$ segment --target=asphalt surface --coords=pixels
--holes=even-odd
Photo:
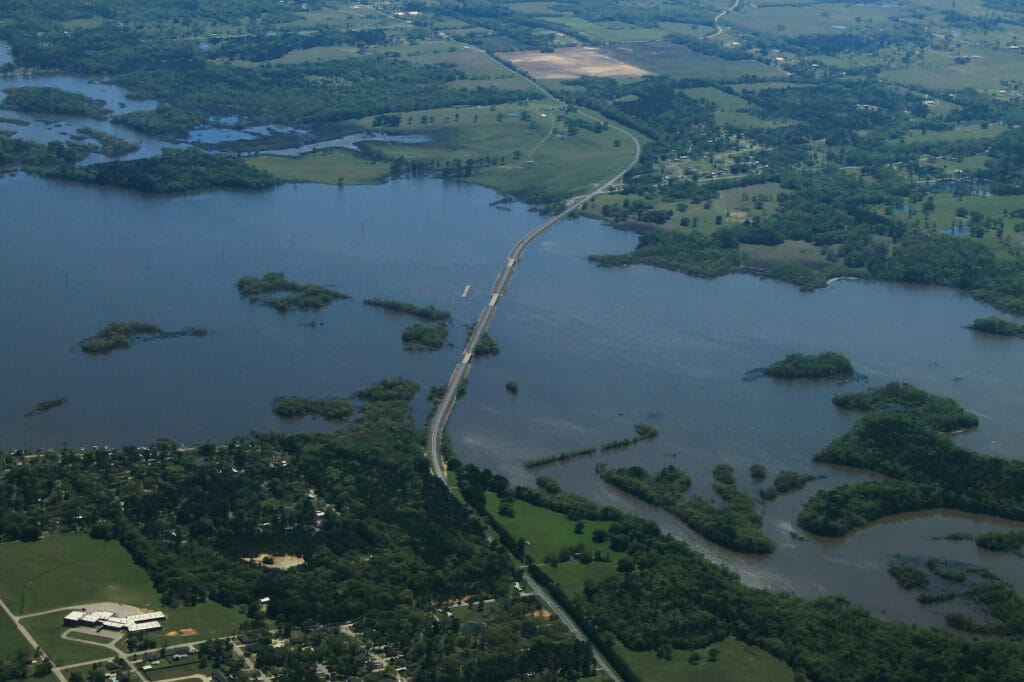
[[[523,580],[528,584],[530,588],[545,604],[549,610],[561,620],[578,640],[590,642],[588,638],[569,615],[533,578],[528,571],[524,571],[522,575]],[[607,676],[616,682],[624,682],[620,676],[604,657],[591,643],[593,655],[599,667],[603,669]]]
[[[459,363],[452,372],[443,398],[430,423],[428,435],[428,453],[433,473],[448,485],[446,468],[441,451],[441,443],[444,429],[456,402],[459,383],[468,378],[474,349],[481,338],[488,330],[496,314],[496,306],[501,297],[505,295],[515,273],[516,266],[530,245],[596,195],[603,193],[620,180],[624,175],[639,159],[640,143],[630,132],[613,125],[608,125],[628,136],[634,144],[635,149],[633,158],[629,165],[590,193],[573,199],[562,212],[550,218],[534,228],[520,239],[509,252],[504,265],[500,270],[491,289],[492,295],[480,314],[464,349]],[[580,112],[589,118],[600,120]]]
[[[641,146],[638,139],[628,131],[608,122],[608,127],[616,130],[629,138],[634,143],[634,155],[628,166],[589,193],[572,200],[562,212],[548,219],[524,235],[511,249],[493,284],[488,302],[482,310],[464,348],[460,361],[452,371],[443,397],[429,424],[427,451],[433,473],[448,487],[447,468],[443,458],[441,445],[445,427],[457,400],[457,391],[461,382],[468,379],[474,351],[478,342],[488,330],[497,312],[496,305],[506,293],[515,273],[516,266],[530,245],[596,195],[604,192],[620,180],[639,160]],[[577,639],[589,642],[582,630],[565,611],[527,572],[522,576],[535,593],[564,624]],[[622,678],[590,642],[596,662],[608,677],[615,682],[623,682]],[[553,100],[560,101],[534,82],[524,78],[528,82]],[[600,122],[603,120],[582,112],[576,112],[585,117]],[[522,75],[508,69],[522,79]],[[507,70],[505,65],[495,61]]]

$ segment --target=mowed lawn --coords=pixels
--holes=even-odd
[[[246,616],[237,610],[209,602],[187,607],[171,607],[163,605],[147,574],[133,562],[127,551],[118,543],[92,539],[84,535],[55,535],[33,543],[0,543],[0,563],[5,569],[0,576],[0,597],[20,615],[110,601],[153,610],[162,610],[167,616],[162,629],[147,635],[160,646],[169,646],[235,634]],[[47,654],[59,665],[68,665],[106,657],[110,651],[81,640],[71,641],[60,638],[66,629],[63,625],[63,613],[59,611],[23,619],[22,623],[34,636]],[[20,636],[8,620],[0,618],[0,655],[16,652]]]
[[[671,681],[696,682],[791,682],[794,678],[793,671],[784,663],[758,647],[751,646],[730,637],[707,648],[692,650],[674,650],[671,660],[660,658],[653,652],[634,652],[619,644],[616,648],[639,678],[647,682],[667,682]],[[718,661],[709,661],[709,652],[711,648],[718,650]],[[695,651],[701,658],[695,663],[690,663],[689,658]]]
[[[20,653],[31,653],[31,648],[28,643],[17,630],[12,620],[4,613],[0,611],[0,660],[11,658]]]
[[[161,630],[147,633],[148,638],[154,640],[156,647],[171,647],[192,642],[223,637],[237,633],[239,626],[245,621],[245,616],[237,611],[214,603],[207,602],[191,607],[172,608],[161,607],[167,617]],[[66,630],[61,613],[51,613],[24,619],[22,623],[57,665],[62,666],[91,661],[113,655],[109,649],[92,645],[82,638],[77,641],[70,641],[61,637]],[[117,643],[123,649],[124,638]]]
[[[36,616],[22,620],[22,624],[31,634],[43,650],[56,666],[64,666],[87,662],[112,656],[113,654],[109,649],[93,645],[83,641],[72,641],[61,638],[61,634],[68,628],[63,627],[62,613]]]
[[[0,596],[15,614],[21,615],[70,606],[106,601],[125,603],[142,608],[156,609],[160,607],[159,597],[145,572],[135,564],[120,544],[93,539],[81,534],[53,535],[32,543],[15,542],[0,544],[0,564],[5,568],[0,574]]]
[[[162,607],[163,612],[168,615],[161,630],[147,633],[147,637],[153,640],[161,647],[165,646],[170,647],[196,641],[218,638],[235,634],[246,619],[245,613],[211,602],[205,602],[189,607]]]
[[[607,530],[613,523],[609,521],[585,521],[582,534],[575,534],[575,522],[570,520],[564,515],[517,500],[512,501],[516,517],[498,516],[498,497],[492,493],[487,493],[488,511],[495,516],[514,538],[523,538],[528,542],[527,551],[540,566],[571,596],[581,593],[587,579],[597,581],[616,573],[619,558],[625,557],[625,553],[612,551],[607,543],[596,543],[591,536],[596,529]],[[573,560],[551,567],[544,563],[545,556],[558,555],[563,548],[575,548],[579,543],[592,553],[600,552],[609,556],[610,562],[593,561],[588,564]]]

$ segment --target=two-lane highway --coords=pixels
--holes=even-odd
[[[629,137],[635,145],[634,156],[628,166],[588,194],[576,198],[560,213],[548,219],[523,236],[512,248],[491,289],[489,301],[482,310],[464,348],[460,361],[451,374],[444,396],[431,421],[428,436],[428,453],[434,474],[447,483],[447,471],[441,452],[441,443],[443,432],[456,400],[460,383],[468,377],[475,348],[482,337],[488,330],[495,316],[497,303],[507,292],[518,263],[529,246],[549,230],[570,215],[578,208],[619,181],[639,159],[640,143],[630,132],[613,125],[608,125]]]
[[[447,468],[441,452],[444,429],[456,402],[460,384],[468,379],[475,348],[482,337],[488,330],[496,314],[496,307],[500,299],[506,294],[517,266],[527,248],[545,233],[595,196],[606,191],[623,177],[639,160],[641,148],[639,140],[630,132],[616,125],[608,124],[609,128],[616,130],[630,139],[634,145],[634,154],[629,164],[619,172],[588,194],[573,199],[562,212],[546,220],[523,236],[511,249],[491,288],[489,300],[482,310],[463,350],[460,361],[452,371],[442,399],[429,424],[427,451],[433,473],[447,486]],[[576,637],[584,641],[589,641],[582,630],[548,593],[525,572],[523,576],[535,592]],[[623,682],[619,674],[590,642],[598,665],[613,682]],[[534,82],[524,78],[550,98],[557,101],[552,95]],[[584,112],[576,113],[596,121],[601,120]]]

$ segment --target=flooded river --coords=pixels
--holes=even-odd
[[[537,475],[552,476],[569,490],[649,516],[708,555],[733,567],[750,584],[815,596],[838,592],[882,615],[914,622],[941,623],[942,607],[922,607],[884,571],[892,555],[934,556],[983,565],[1024,591],[1019,557],[981,552],[972,544],[935,538],[1023,525],[949,512],[894,517],[842,540],[808,539],[793,526],[801,505],[815,490],[868,476],[811,463],[812,454],[849,428],[856,418],[829,403],[835,390],[859,390],[899,379],[956,399],[982,417],[979,430],[957,437],[965,447],[1017,459],[1024,439],[1020,386],[1024,385],[1024,341],[976,335],[963,326],[995,311],[952,290],[843,280],[813,294],[747,275],[701,280],[651,268],[601,269],[586,261],[587,254],[629,251],[637,236],[583,219],[560,224],[527,252],[491,330],[502,352],[473,364],[468,396],[458,403],[448,428],[458,456],[526,485]],[[158,198],[14,175],[0,180],[0,267],[8,282],[0,291],[4,351],[0,358],[0,448],[143,444],[165,436],[186,443],[216,442],[255,431],[324,429],[323,422],[279,420],[269,406],[280,395],[344,396],[385,376],[408,376],[426,387],[445,382],[509,248],[540,219],[521,204],[494,205],[501,197],[483,188],[431,180],[408,180],[372,187],[284,186],[262,193],[219,192]],[[672,464],[693,474],[695,491],[709,491],[712,466],[733,463],[742,486],[754,491],[747,472],[751,463],[824,476],[804,490],[765,506],[765,529],[779,547],[772,556],[755,558],[733,554],[699,539],[676,520],[605,486],[593,471],[598,462],[656,468]],[[330,284],[353,297],[317,313],[283,314],[242,301],[233,285],[239,277],[281,270],[296,281]],[[742,380],[746,373],[791,353],[827,350],[846,354],[866,379],[847,385]],[[360,304],[367,297],[390,297],[452,310],[450,345],[437,353],[404,353],[399,336],[414,320]],[[150,320],[171,331],[192,324],[210,329],[209,337],[148,341],[108,356],[86,357],[76,345],[112,320]],[[661,435],[634,448],[526,472],[525,459],[630,436],[635,422],[654,423]],[[47,142],[86,125],[142,142],[144,155],[164,145],[107,122],[31,119],[28,124],[0,123],[18,135]],[[53,85],[104,97],[116,112],[155,105],[131,100],[113,86],[50,75],[2,80],[0,85]],[[37,403],[62,398],[68,403],[42,415],[24,417]],[[413,407],[421,424],[428,412],[423,390]],[[504,390],[508,380],[519,382],[518,396]],[[19,112],[0,112],[0,118],[24,118]]]

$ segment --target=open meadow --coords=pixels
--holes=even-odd
[[[615,647],[641,680],[654,682],[669,681],[696,682],[790,682],[794,679],[793,672],[786,664],[760,649],[730,637],[707,647],[699,649],[673,650],[671,659],[660,658],[653,652],[635,652],[620,644]],[[691,660],[695,653],[700,659]]]
[[[17,630],[13,621],[4,613],[0,611],[0,660],[6,659],[21,653],[30,653],[30,648],[27,642]]]
[[[131,558],[119,543],[92,539],[84,535],[70,534],[50,536],[31,543],[16,542],[0,544],[0,563],[5,569],[0,575],[0,595],[16,615],[23,615],[54,609],[99,602],[127,603],[141,608],[156,609],[160,608],[159,597],[145,572],[132,562]]]
[[[352,184],[368,184],[384,181],[391,173],[391,163],[400,156],[410,163],[430,164],[440,172],[454,164],[464,167],[467,160],[473,163],[472,175],[454,172],[448,176],[489,186],[500,192],[523,197],[562,197],[581,193],[626,167],[633,154],[633,145],[626,137],[611,129],[598,133],[580,127],[570,135],[562,118],[562,109],[547,99],[489,107],[446,108],[401,113],[398,126],[387,127],[387,132],[400,135],[426,135],[430,140],[427,144],[362,143],[362,153],[343,150],[320,151],[297,157],[262,156],[249,158],[249,163],[286,181]],[[373,119],[363,119],[356,124],[372,128]]]
[[[160,646],[169,646],[235,634],[245,619],[244,613],[210,602],[189,606],[174,607],[163,604],[146,573],[132,561],[127,551],[117,542],[92,539],[84,535],[69,534],[50,536],[33,543],[0,543],[0,563],[6,567],[0,578],[0,595],[18,614],[41,614],[23,619],[22,623],[58,665],[67,665],[107,657],[110,650],[89,643],[109,642],[109,638],[88,634],[75,636],[76,642],[64,638],[63,612],[76,607],[102,602],[121,603],[145,609],[163,611],[167,617],[161,630],[146,635]],[[0,620],[0,656],[9,641],[16,651],[18,635],[9,621]],[[8,628],[15,632],[16,638],[6,637]]]

